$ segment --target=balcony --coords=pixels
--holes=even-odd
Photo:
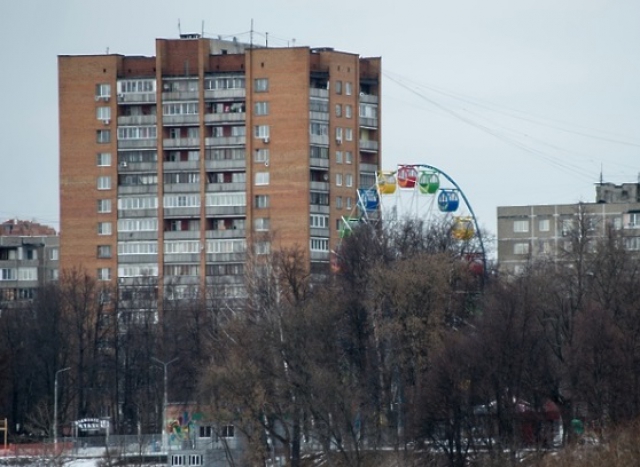
[[[200,258],[200,254],[196,253],[173,253],[169,254],[165,253],[164,256],[164,263],[177,263],[181,264],[188,263],[194,263],[199,264]]]
[[[156,115],[137,115],[133,116],[118,116],[117,121],[118,125],[154,125],[157,123],[157,119]]]
[[[236,169],[246,169],[246,160],[242,159],[227,159],[223,160],[205,160],[205,170],[213,170]]]
[[[314,191],[328,192],[329,190],[329,183],[325,182],[310,181],[310,189]]]
[[[375,174],[379,167],[375,164],[361,162],[359,168],[361,173],[370,173]]]
[[[220,239],[241,238],[246,238],[246,229],[228,229],[226,230],[208,230],[205,234],[207,239]]]
[[[359,98],[359,102],[363,103],[378,104],[379,100],[378,96],[374,95],[364,94],[360,94]]]
[[[246,191],[246,182],[237,182],[235,183],[208,183],[206,186],[206,192],[210,193],[221,192],[231,192]]]
[[[205,100],[209,100],[218,99],[222,100],[231,99],[244,99],[246,96],[246,90],[243,88],[234,88],[232,89],[226,89],[204,90],[204,96]]]
[[[379,144],[377,141],[365,140],[360,140],[359,143],[359,147],[360,151],[367,152],[378,152]]]
[[[156,194],[158,191],[158,187],[155,183],[154,185],[146,185],[124,186],[118,186],[118,196],[124,195],[141,194]]]
[[[177,91],[175,92],[162,92],[162,98],[163,102],[172,101],[198,101],[198,91]]]
[[[311,204],[310,207],[310,213],[315,214],[329,214],[330,212],[330,206],[322,205]]]
[[[184,125],[195,125],[199,123],[199,114],[185,114],[183,115],[166,115],[162,117],[163,122],[163,126]]]
[[[328,168],[329,166],[329,159],[320,158],[316,158],[312,157],[311,159],[310,157],[310,165],[311,167],[324,168]]]
[[[360,117],[360,121],[359,123],[360,127],[375,129],[379,128],[378,127],[378,118]]]
[[[135,241],[154,240],[158,239],[158,231],[132,231],[130,232],[118,232],[118,241]]]
[[[163,170],[166,172],[172,171],[195,170],[199,170],[200,166],[200,161],[165,161],[163,164]]]
[[[117,100],[119,104],[128,104],[151,103],[156,103],[156,92],[151,92],[149,93],[121,93],[117,95]]]
[[[237,122],[244,122],[246,119],[246,112],[225,112],[223,113],[211,113],[205,114],[204,119],[206,124],[216,123]]]
[[[164,184],[164,193],[196,193],[200,191],[200,183],[176,183],[174,184]]]
[[[200,218],[200,207],[172,207],[170,208],[164,208],[164,218]]]
[[[321,261],[326,260],[327,262],[330,258],[330,254],[329,252],[317,251],[311,251],[310,254],[310,260],[313,261]]]
[[[199,148],[200,144],[200,138],[167,138],[163,140],[163,145],[165,149],[186,148]]]
[[[309,92],[310,97],[315,97],[324,98],[328,99],[329,95],[329,91],[327,89],[317,88],[311,88],[310,87]]]
[[[206,254],[206,261],[209,263],[236,262],[234,263],[243,262],[246,260],[246,253],[210,253]]]
[[[312,135],[314,134],[310,135],[310,144],[313,145],[321,145],[328,146],[329,144],[329,136],[327,135]]]
[[[236,216],[241,217],[246,215],[246,206],[206,206],[206,217],[215,217]]]
[[[329,113],[327,112],[309,111],[309,116],[310,120],[321,121],[329,121]]]
[[[157,141],[154,137],[154,139],[132,139],[118,140],[118,149],[152,149],[157,148]]]
[[[205,139],[205,143],[207,147],[216,146],[229,146],[246,145],[246,136],[230,136],[228,137],[209,137]]]
[[[123,161],[118,164],[118,173],[129,172],[151,172],[155,173],[157,170],[157,162],[147,162],[143,163],[141,162],[135,163]]]
[[[200,230],[196,230],[192,231],[164,231],[164,241],[171,240],[198,240],[200,237]]]

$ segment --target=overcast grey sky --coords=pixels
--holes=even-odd
[[[154,55],[155,38],[177,38],[180,32],[205,32],[205,36],[235,36],[248,42],[252,19],[256,43],[268,32],[270,45],[328,46],[366,56],[381,56],[383,65],[382,134],[383,167],[391,169],[404,162],[434,165],[452,177],[464,191],[482,226],[495,233],[496,206],[506,205],[568,203],[593,200],[601,168],[606,182],[636,182],[640,169],[640,4],[639,0],[429,0],[364,1],[246,0],[235,2],[215,0],[112,0],[104,3],[91,0],[9,0],[4,2],[0,22],[1,55],[0,94],[3,144],[0,150],[0,220],[13,217],[37,220],[58,228],[58,158],[57,55],[106,53]]]

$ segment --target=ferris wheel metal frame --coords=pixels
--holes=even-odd
[[[384,193],[381,184],[381,177],[385,175],[393,177],[393,183],[398,184],[397,177],[398,172],[404,168],[413,168],[417,175],[419,170],[426,171],[431,171],[431,173],[444,177],[453,188],[441,188],[439,182],[435,191],[429,191],[430,195],[438,193],[438,198],[445,192],[455,192],[456,196],[455,202],[458,203],[457,194],[461,197],[468,212],[474,228],[472,237],[475,236],[478,242],[482,264],[482,276],[485,277],[487,273],[486,254],[482,233],[472,206],[464,192],[454,179],[444,171],[437,167],[429,164],[419,163],[415,164],[399,164],[396,170],[388,171],[380,170],[376,172],[376,176],[375,191],[377,199],[375,201],[371,198],[372,194],[372,188],[362,189],[358,189],[358,201],[355,206],[362,214],[356,217],[342,217],[343,224],[346,232],[352,230],[352,225],[358,222],[370,222],[369,213],[377,211],[381,221],[383,216],[382,198],[390,195]],[[418,190],[418,183],[415,177],[411,188],[401,187],[395,186],[392,194],[396,190],[407,192],[411,189]],[[450,212],[457,210],[458,205],[456,203],[456,208]],[[375,208],[371,207],[375,203]]]

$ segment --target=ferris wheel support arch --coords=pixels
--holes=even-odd
[[[462,197],[471,215],[480,246],[482,257],[483,277],[486,277],[487,272],[486,265],[486,252],[481,231],[479,227],[477,219],[472,207],[463,191],[455,181],[446,173],[440,169],[434,166],[426,164],[406,164],[412,166],[434,171],[443,176],[452,184]]]

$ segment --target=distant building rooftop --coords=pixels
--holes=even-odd
[[[0,236],[53,236],[57,235],[56,231],[51,227],[43,225],[33,221],[28,221],[16,219],[11,219],[0,223]]]

